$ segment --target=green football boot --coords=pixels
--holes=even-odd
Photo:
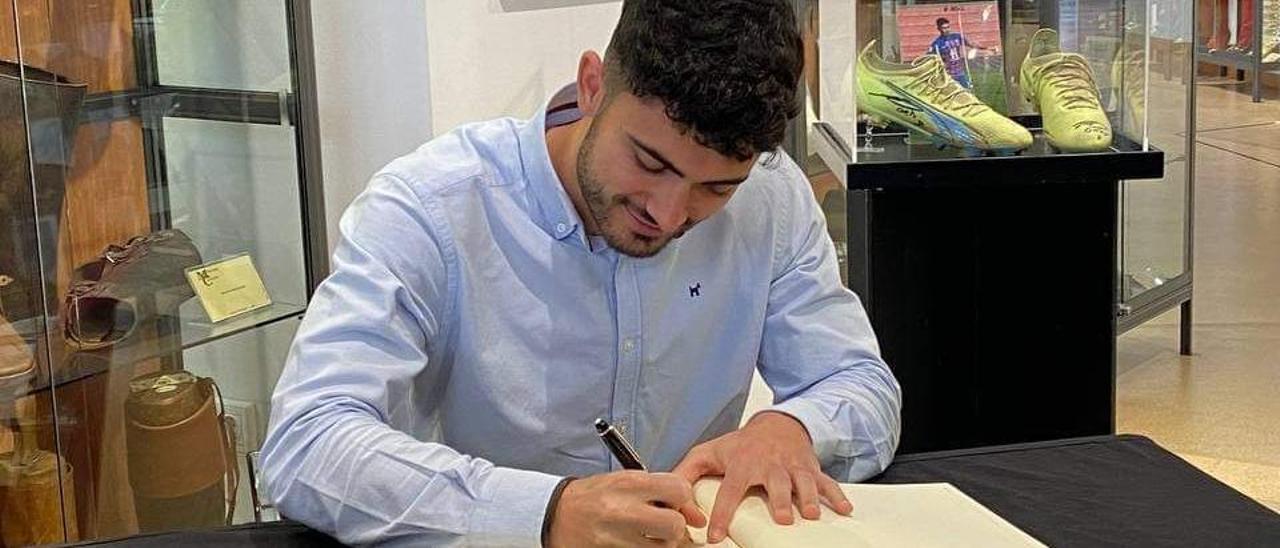
[[[1101,102],[1090,66],[1083,56],[1073,53],[1065,53],[1060,50],[1058,32],[1043,27],[1033,35],[1030,48],[1020,70],[1020,83],[1023,94],[1031,104],[1036,105],[1042,115],[1044,132],[1050,144],[1060,150],[1068,152],[1094,152],[1108,149],[1112,141],[1112,129]]]
[[[925,134],[937,142],[958,147],[1005,153],[1012,153],[1030,146],[1033,139],[1029,131],[1017,123],[995,111],[954,80],[946,71],[942,58],[935,54],[924,55],[907,65],[885,61],[874,52],[876,41],[872,40],[860,53],[857,63],[857,97],[860,110],[872,118],[873,125],[885,125],[891,121],[917,132]]]

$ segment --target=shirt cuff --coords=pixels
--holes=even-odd
[[[545,473],[508,468],[495,467],[490,473],[486,500],[477,507],[471,518],[470,539],[472,546],[527,546],[533,548],[541,548],[541,534],[546,507],[554,490],[563,478]]]
[[[760,412],[770,411],[783,413],[799,421],[808,433],[818,460],[824,467],[834,460],[840,437],[831,421],[823,412],[817,403],[798,397],[794,397],[790,399],[765,409]]]

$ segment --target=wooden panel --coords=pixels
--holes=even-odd
[[[143,151],[141,123],[137,118],[81,126],[77,132],[71,169],[68,175],[59,237],[57,266],[58,296],[66,295],[73,268],[97,257],[106,246],[149,231],[150,226]],[[60,406],[59,413],[77,419],[77,425],[66,430],[63,438],[64,450],[75,468],[79,529],[83,539],[116,537],[137,533],[137,527],[127,475],[121,419],[123,399],[127,393],[127,381],[117,377],[133,369],[126,367],[60,388],[59,400],[69,402]],[[64,361],[67,347],[61,343],[61,329],[51,333],[55,349],[55,364]]]
[[[11,430],[14,425],[7,420],[7,414],[12,413],[13,418],[34,421],[38,432],[38,445],[44,449],[52,449],[54,442],[52,407],[52,400],[48,390],[24,396],[5,404],[10,407],[0,412],[6,416],[6,421],[0,425],[0,453],[12,451],[17,441],[18,433]]]
[[[77,133],[71,173],[68,179],[59,249],[58,266],[59,294],[65,294],[73,267],[95,259],[108,244],[124,241],[133,236],[150,232],[150,224],[142,138],[141,122],[137,118],[82,126]]]
[[[89,85],[89,92],[126,90],[136,86],[136,76],[133,51],[133,23],[130,0],[103,0],[91,1],[69,0],[18,0],[20,42],[22,50],[22,61],[29,66],[41,68]],[[0,58],[16,62],[18,58],[12,27],[12,8],[9,2],[0,3],[0,35]]]
[[[95,462],[99,456],[92,441],[94,425],[90,418],[99,413],[103,397],[101,383],[95,376],[57,388],[58,412],[61,421],[60,432],[60,454],[72,465],[72,487],[76,504],[77,532],[87,538],[96,538],[96,508],[94,503],[98,486]]]
[[[14,25],[12,3],[0,1],[0,59],[17,62],[16,33],[16,29]]]
[[[13,11],[11,2],[0,2],[0,38],[0,58],[18,63],[18,44],[23,44],[22,57],[24,62],[31,66],[44,68],[48,66],[48,56],[50,37],[50,20],[47,3],[24,0],[19,3],[19,29],[13,25]],[[21,37],[20,42],[14,32],[20,33]]]
[[[50,37],[47,55],[48,69],[78,82],[88,83],[90,92],[126,90],[135,87],[136,83],[133,49],[133,23],[130,0],[63,1],[50,2]],[[19,0],[19,4],[44,4],[48,0]],[[24,28],[22,32],[24,48],[32,44]]]

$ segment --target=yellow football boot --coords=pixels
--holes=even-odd
[[[874,52],[876,41],[872,40],[860,53],[857,63],[857,96],[859,109],[873,119],[873,124],[886,125],[890,121],[926,135],[938,142],[958,147],[1006,153],[1022,150],[1031,145],[1033,138],[1029,131],[1017,123],[993,110],[954,80],[946,71],[942,58],[935,54],[924,55],[907,65],[885,61]]]
[[[1112,141],[1112,129],[1105,112],[1101,106],[1099,93],[1086,58],[1078,54],[1061,52],[1058,34],[1055,30],[1042,28],[1033,35],[1030,48],[1020,70],[1020,83],[1022,92],[1029,102],[1037,107],[1042,116],[1044,132],[1050,144],[1062,151],[1071,152],[1094,152],[1108,149]]]

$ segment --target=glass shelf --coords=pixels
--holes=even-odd
[[[282,320],[299,317],[305,312],[306,306],[301,304],[277,303],[215,324],[210,321],[195,299],[182,305],[180,317],[164,316],[137,327],[138,332],[153,334],[99,351],[68,351],[60,356],[54,375],[52,386],[61,386],[121,367],[130,367],[149,360],[181,356],[183,352],[229,337],[261,328]],[[29,378],[0,381],[0,389],[7,398],[42,392],[51,388],[45,371],[35,370]],[[41,331],[32,325],[36,320],[30,319],[13,325],[16,331],[34,347],[33,335]]]
[[[864,129],[859,132],[858,145],[864,149],[858,162],[852,161],[850,152],[834,129],[820,122],[815,124],[816,152],[842,174],[847,190],[921,187],[925,188],[952,185],[975,186],[1011,186],[1090,178],[1093,174],[1132,179],[1160,178],[1163,170],[1163,151],[1146,147],[1118,134],[1107,151],[1061,154],[1051,147],[1033,117],[1018,117],[1032,130],[1033,142],[1025,151],[1004,155],[976,154],[952,147],[941,147],[929,142],[916,142],[905,131],[892,129],[866,134]]]

